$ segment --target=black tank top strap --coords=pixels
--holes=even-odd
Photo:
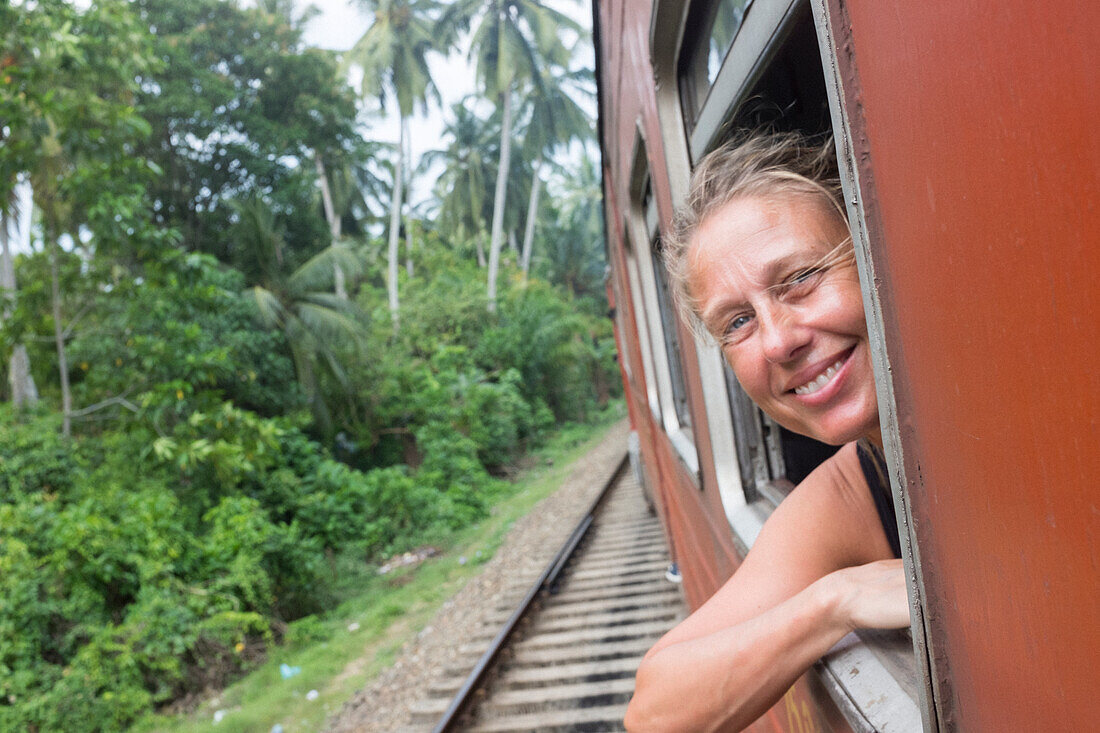
[[[857,442],[857,452],[861,468],[866,480],[887,539],[895,558],[901,558],[901,550],[896,515],[884,457],[880,449],[868,440],[862,439]]]

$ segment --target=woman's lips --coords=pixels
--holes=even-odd
[[[821,374],[815,379],[793,390],[796,394],[803,395],[808,395],[816,392],[826,385],[843,365],[845,359],[840,359],[836,362],[827,368],[825,372]]]
[[[807,397],[815,394],[833,382],[834,378],[842,369],[854,350],[853,346],[823,366],[814,367],[810,375],[798,377],[800,384],[788,390],[801,397]]]

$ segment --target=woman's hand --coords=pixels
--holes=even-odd
[[[626,725],[630,731],[683,731],[742,730],[772,706],[809,666],[854,628],[899,628],[909,625],[909,608],[901,560],[881,560],[892,553],[861,470],[855,445],[850,443],[822,465],[783,501],[762,529],[752,549],[735,573],[709,600],[650,649],[638,671],[635,694],[627,712]]]
[[[839,620],[850,629],[865,628],[890,629],[907,627],[910,623],[910,610],[907,597],[904,571],[900,558],[878,561],[833,572],[818,581],[832,594]]]

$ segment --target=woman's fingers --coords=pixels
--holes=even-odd
[[[837,571],[830,576],[839,587],[842,599],[841,603],[847,622],[851,628],[903,628],[910,624],[909,608],[904,571],[901,560],[884,560]]]

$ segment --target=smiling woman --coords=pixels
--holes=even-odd
[[[878,443],[878,414],[861,293],[830,140],[815,146],[799,134],[762,134],[728,143],[707,157],[696,170],[690,198],[677,216],[665,257],[688,322],[697,320],[716,338],[747,395],[773,419],[790,430],[837,446],[866,436]]]
[[[1098,3],[1004,1],[994,21],[977,4],[863,0],[604,0],[594,5],[610,280],[624,381],[641,467],[677,559],[684,597],[696,614],[656,645],[641,668],[628,723],[638,729],[805,731],[1083,730],[1100,720],[1100,636],[1088,622],[1100,605],[1100,524],[1094,478],[1100,474],[1100,388],[1094,367],[1100,307],[1100,250],[1086,233],[1100,231],[1100,137],[1095,136]],[[667,318],[654,259],[672,266],[666,282],[680,291],[680,318]],[[851,633],[816,659],[838,632],[834,625],[878,627]],[[901,555],[912,623],[903,628]],[[678,396],[667,386],[677,367],[684,380]],[[747,130],[798,133],[747,137]]]
[[[626,720],[629,729],[674,730],[742,729],[770,707],[814,661],[854,628],[902,628],[909,624],[909,610],[889,493],[875,467],[881,436],[864,312],[848,226],[827,171],[830,146],[814,147],[797,134],[760,135],[721,147],[701,162],[665,252],[682,307],[718,341],[743,390],[772,419],[792,431],[844,447],[808,476],[772,514],[740,568],[710,600],[654,646],[638,671],[636,692]],[[689,695],[696,702],[691,707],[675,704]]]

